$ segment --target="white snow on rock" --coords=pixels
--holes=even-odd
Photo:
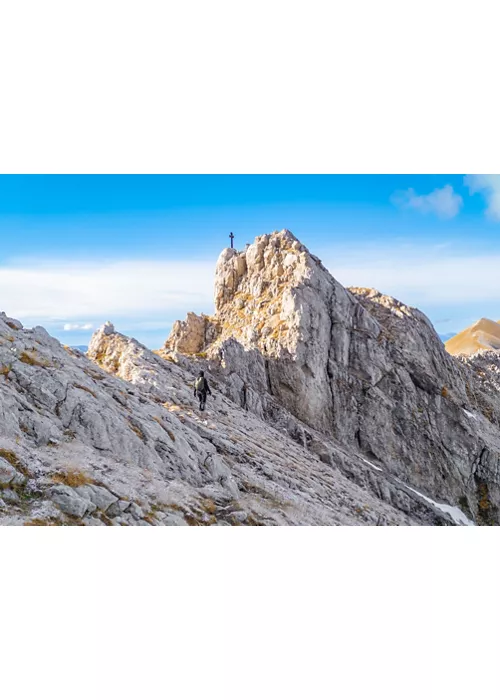
[[[378,471],[383,472],[383,469],[373,464],[373,463],[369,461],[364,458],[361,460],[370,466],[374,469]]]
[[[475,526],[475,523],[468,519],[461,509],[456,506],[451,506],[447,504],[438,503],[415,489],[405,484],[408,489],[444,513],[449,515],[457,525]]]

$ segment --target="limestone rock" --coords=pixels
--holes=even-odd
[[[145,514],[141,508],[136,504],[135,503],[131,503],[128,508],[126,512],[130,514],[135,520],[139,520],[143,518]]]
[[[4,459],[0,457],[0,487],[5,487],[9,485],[13,480],[17,473],[16,469],[8,462]]]
[[[118,498],[103,487],[95,485],[83,485],[75,488],[76,493],[85,500],[91,501],[98,509],[105,511],[108,509],[110,505],[118,501]]]
[[[90,513],[97,507],[88,500],[80,497],[73,489],[68,486],[63,485],[59,485],[51,488],[51,497],[55,504],[66,514],[80,518],[82,518],[87,512]]]
[[[201,353],[206,345],[216,337],[216,330],[212,321],[209,317],[203,314],[199,316],[191,312],[189,312],[185,321],[176,321],[173,326],[172,331],[162,350],[162,354],[177,353],[190,355]]]

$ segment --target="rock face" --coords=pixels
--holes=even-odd
[[[199,316],[189,311],[186,321],[176,321],[173,326],[171,334],[165,344],[163,350],[166,353],[173,352],[189,354],[197,354],[203,351],[204,347],[216,337],[216,327],[211,321],[210,317],[203,314]]]
[[[449,506],[431,501],[359,454],[348,450],[300,422],[282,407],[280,415],[282,424],[265,422],[224,395],[232,390],[226,384],[227,376],[219,373],[208,358],[178,358],[178,362],[166,361],[137,342],[118,333],[109,336],[102,328],[93,337],[88,354],[103,366],[113,364],[116,357],[121,358],[114,368],[115,376],[126,378],[141,394],[179,418],[184,429],[188,426],[209,443],[213,451],[203,466],[226,492],[225,497],[239,504],[239,510],[231,515],[229,524],[347,524],[345,506],[359,517],[359,524],[470,524],[459,509],[448,511]],[[196,404],[192,395],[193,379],[201,366],[205,368],[214,393],[213,408],[202,414],[193,408]],[[183,440],[182,430],[176,425],[175,440]],[[290,438],[289,431],[304,436],[301,440]],[[366,503],[361,506],[354,502],[361,494]],[[205,489],[204,494],[215,498],[212,490]],[[192,479],[187,470],[180,478]]]
[[[321,264],[288,230],[260,237],[244,252],[224,249],[217,264],[215,290],[216,313],[211,322],[220,329],[216,339],[200,350],[210,361],[211,371],[224,378],[225,389],[231,398],[271,424],[286,424],[285,414],[289,414],[287,430],[291,436],[307,445],[303,426],[348,449],[355,450],[384,466],[393,475],[436,498],[460,505],[478,521],[497,522],[496,510],[500,502],[498,471],[500,460],[500,396],[485,389],[473,367],[450,356],[427,318],[420,312],[372,289],[343,288]],[[490,505],[487,517],[483,518],[486,499]],[[478,463],[483,477],[478,476]]]
[[[471,355],[481,350],[500,350],[500,323],[484,318],[482,318],[471,326],[467,328],[448,340],[445,344],[446,350],[453,355]]]

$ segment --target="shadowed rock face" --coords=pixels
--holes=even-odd
[[[259,237],[245,252],[224,249],[217,263],[215,287],[215,315],[210,321],[218,336],[200,350],[212,361],[212,369],[224,377],[228,395],[271,423],[279,420],[283,410],[322,435],[381,463],[394,475],[439,498],[462,504],[481,520],[481,489],[477,482],[478,463],[488,490],[488,521],[496,520],[496,508],[500,503],[500,492],[497,474],[500,462],[499,395],[484,388],[474,366],[449,356],[428,319],[420,312],[374,290],[358,288],[345,289],[289,231],[283,231]]]

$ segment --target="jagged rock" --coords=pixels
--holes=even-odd
[[[6,312],[0,312],[0,320],[6,325],[12,329],[17,330],[22,330],[23,328],[23,324],[19,321],[16,319],[8,317],[5,313]]]
[[[233,511],[231,514],[231,518],[236,521],[240,523],[241,523],[245,522],[248,518],[248,514],[244,511]]]
[[[51,497],[55,504],[60,508],[63,513],[80,518],[81,518],[87,513],[91,513],[97,508],[92,502],[79,496],[73,489],[68,486],[63,485],[53,486],[50,492]]]
[[[106,513],[109,517],[114,518],[121,516],[124,511],[130,506],[130,502],[121,500],[117,500],[111,504],[107,509]]]
[[[139,520],[143,518],[145,514],[143,510],[136,504],[135,503],[131,503],[127,509],[126,512],[130,514],[135,520]]]
[[[109,508],[110,505],[118,501],[118,498],[103,487],[96,485],[83,485],[75,488],[76,493],[84,499],[90,501],[99,509],[105,511]]]
[[[162,524],[166,526],[187,526],[187,522],[185,520],[181,515],[175,513],[171,513],[173,514],[166,515],[166,517],[162,519]]]
[[[20,502],[20,498],[18,494],[14,490],[7,488],[2,491],[2,496],[3,500],[7,503],[16,504]]]
[[[0,457],[0,487],[5,487],[9,485],[13,480],[17,473],[16,469],[4,459]]]
[[[185,321],[176,321],[173,326],[172,331],[162,350],[164,354],[174,353],[189,354],[196,354],[201,352],[206,345],[216,337],[216,329],[210,318],[203,314],[199,316],[191,312],[189,312]]]
[[[105,526],[104,522],[98,518],[94,517],[87,517],[83,519],[82,523],[87,526]]]
[[[244,252],[226,248],[219,258],[216,271],[214,327],[220,328],[217,338],[201,350],[228,397],[269,423],[281,426],[326,462],[335,463],[329,444],[329,438],[381,462],[390,473],[441,499],[456,503],[461,499],[469,500],[476,515],[481,501],[472,474],[478,456],[486,445],[489,456],[489,498],[494,506],[500,506],[500,492],[496,485],[496,466],[500,461],[500,399],[482,391],[472,373],[448,354],[428,319],[421,312],[375,290],[359,288],[345,289],[288,230],[260,237]],[[306,439],[302,423],[324,435]],[[471,425],[468,415],[478,408],[483,417]]]

